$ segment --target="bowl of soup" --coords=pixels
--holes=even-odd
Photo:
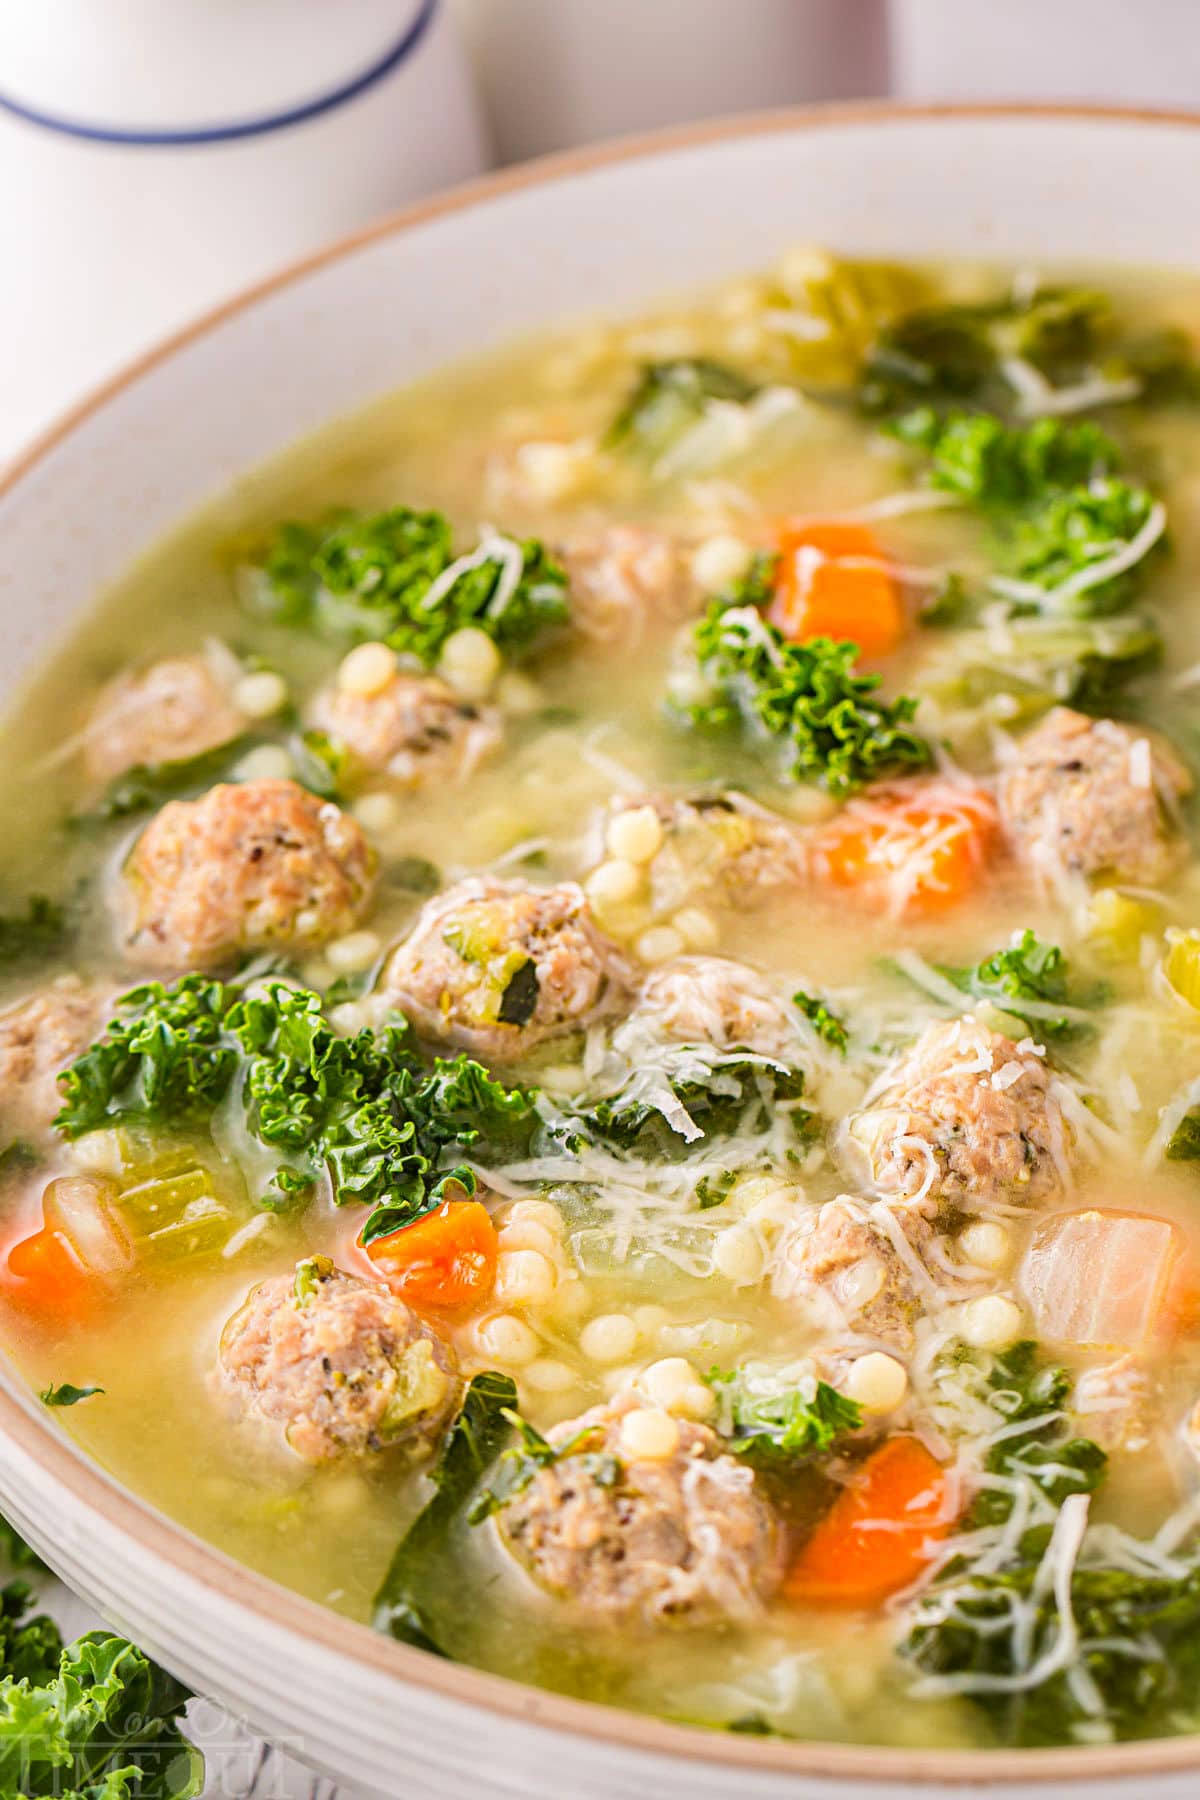
[[[1030,1796],[1082,1777],[1096,1793],[1189,1792],[1200,1724],[1200,886],[1196,817],[1200,448],[1200,237],[1177,201],[1196,169],[1191,120],[1004,111],[839,113],[770,119],[542,166],[428,206],[282,276],[150,357],[33,450],[0,497],[6,703],[0,1019],[0,1504],[66,1578],[182,1676],[338,1777],[376,1793],[782,1796],[1004,1783]]]

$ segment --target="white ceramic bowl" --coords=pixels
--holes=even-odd
[[[282,275],[156,352],[68,419],[13,472],[0,497],[0,611],[6,636],[1,688],[10,692],[105,582],[170,525],[247,468],[329,420],[457,355],[577,312],[634,309],[649,298],[764,262],[798,239],[886,255],[1100,260],[1200,266],[1200,119],[1060,111],[885,109],[771,117],[535,166],[425,206]],[[186,1680],[350,1785],[411,1800],[732,1800],[890,1800],[927,1781],[963,1797],[992,1780],[1023,1800],[1045,1799],[1066,1779],[1084,1780],[1090,1800],[1186,1800],[1200,1783],[1200,1741],[980,1756],[785,1743],[689,1730],[522,1688],[388,1642],[242,1570],[121,1490],[85,1460],[10,1376],[0,1388],[0,1504],[64,1578]]]

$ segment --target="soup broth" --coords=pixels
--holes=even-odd
[[[132,1489],[236,1558],[358,1621],[513,1678],[720,1729],[889,1744],[1087,1743],[1195,1729],[1200,1701],[1200,894],[1191,793],[1196,755],[1200,287],[1183,277],[855,265],[805,250],[768,272],[623,325],[582,325],[437,377],[295,449],[155,549],[82,623],[6,724],[6,910],[0,925],[4,1343],[77,1441]]]

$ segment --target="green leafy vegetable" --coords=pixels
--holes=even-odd
[[[68,942],[70,931],[63,907],[45,896],[35,895],[29,899],[24,913],[0,915],[0,964],[41,961],[60,953]]]
[[[840,1018],[829,1009],[825,1002],[813,995],[801,991],[792,995],[793,1003],[809,1022],[819,1037],[832,1048],[844,1055],[848,1049],[849,1039],[847,1028]]]
[[[459,1417],[447,1437],[430,1478],[436,1491],[404,1534],[374,1600],[375,1627],[404,1642],[445,1656],[428,1610],[430,1595],[445,1595],[445,1565],[451,1534],[458,1521],[465,1519],[471,1497],[512,1437],[518,1397],[515,1384],[509,1376],[488,1372],[477,1375],[469,1383]]]
[[[495,534],[485,539],[471,555],[455,558],[450,526],[443,514],[400,507],[374,515],[341,514],[323,526],[281,525],[249,587],[250,605],[270,618],[342,641],[381,640],[432,668],[447,638],[467,625],[485,631],[510,657],[525,653],[568,618],[565,573],[536,539],[521,541]]]
[[[954,412],[943,416],[930,407],[903,414],[888,429],[903,442],[929,455],[931,485],[983,507],[1006,509],[1023,508],[1045,497],[1047,491],[1081,487],[1117,473],[1121,456],[1114,441],[1094,423],[1043,419],[1023,427],[1010,427],[991,414]]]
[[[70,1407],[95,1395],[105,1394],[105,1388],[96,1385],[76,1386],[69,1382],[56,1385],[52,1385],[40,1392],[39,1397],[43,1404],[49,1407]]]
[[[712,401],[743,404],[753,398],[758,387],[740,373],[716,362],[703,359],[680,359],[650,363],[643,368],[632,392],[613,423],[605,441],[608,448],[633,451],[653,463],[663,456],[687,431],[700,422]]]
[[[1037,1342],[1025,1339],[996,1357],[988,1378],[991,1404],[1003,1413],[1010,1433],[992,1446],[983,1464],[986,1473],[1003,1477],[1009,1486],[984,1487],[973,1503],[969,1521],[971,1527],[1003,1523],[1011,1515],[1015,1502],[1012,1481],[1023,1479],[1031,1483],[1057,1508],[1069,1495],[1093,1493],[1104,1478],[1108,1456],[1093,1440],[1071,1436],[1065,1410],[1074,1384],[1068,1372],[1060,1366],[1043,1364]],[[1040,1552],[1049,1536],[1048,1528],[1039,1527],[1025,1535],[1023,1549]],[[1012,1429],[1023,1422],[1028,1428],[1022,1432]]]
[[[803,1070],[735,1048],[713,1060],[712,1053],[700,1047],[680,1046],[664,1058],[661,1099],[652,1091],[645,1099],[622,1093],[566,1109],[553,1128],[558,1135],[635,1151],[644,1159],[677,1159],[694,1142],[728,1135],[741,1128],[763,1129],[776,1114],[785,1114],[798,1137],[805,1138],[814,1116],[798,1104],[806,1090]],[[688,1117],[680,1120],[677,1107]]]
[[[880,678],[856,673],[857,646],[820,638],[792,645],[750,605],[728,606],[716,599],[694,629],[693,644],[699,671],[707,689],[705,697],[676,705],[690,724],[712,731],[737,731],[778,746],[787,773],[794,779],[816,782],[840,798],[890,774],[928,767],[933,757],[929,743],[909,726],[918,702],[906,697],[890,703],[876,697]]]
[[[1164,1153],[1167,1159],[1185,1161],[1200,1160],[1200,1112],[1192,1111],[1185,1115],[1167,1142]]]
[[[529,1486],[538,1471],[567,1458],[575,1458],[581,1467],[603,1487],[614,1487],[621,1479],[622,1467],[618,1458],[608,1452],[588,1453],[582,1448],[597,1433],[594,1425],[584,1426],[556,1447],[517,1412],[508,1410],[506,1415],[519,1440],[501,1455],[497,1479],[482,1491],[468,1513],[468,1523],[475,1525],[501,1510]]]
[[[37,1552],[26,1542],[9,1520],[0,1515],[0,1559],[12,1569],[33,1570],[42,1570],[45,1566]]]
[[[120,1018],[62,1076],[63,1105],[55,1124],[69,1138],[129,1119],[186,1131],[204,1126],[232,1090],[254,1138],[282,1153],[280,1165],[261,1203],[277,1207],[292,1204],[327,1170],[338,1204],[359,1203],[373,1208],[363,1232],[367,1244],[440,1205],[451,1187],[474,1193],[475,1177],[463,1164],[446,1165],[446,1152],[478,1147],[479,1155],[510,1152],[527,1143],[537,1120],[529,1094],[505,1088],[465,1055],[426,1066],[415,1050],[407,1022],[397,1015],[378,1032],[367,1029],[345,1038],[332,1031],[318,994],[275,982],[253,993],[199,976],[187,976],[169,988],[153,983],[123,997]]]
[[[1060,948],[1042,943],[1031,929],[1017,933],[1009,947],[995,952],[970,969],[937,965],[939,972],[973,1000],[984,1001],[1023,1021],[1033,1035],[1063,1040],[1090,1032],[1094,1027],[1079,1014],[1102,1005],[1108,997],[1108,989],[1104,983],[1086,983],[1073,980],[1067,959]]]
[[[96,804],[73,819],[75,824],[85,824],[91,820],[109,821],[125,818],[156,809],[170,799],[194,790],[199,791],[226,777],[237,759],[247,747],[248,734],[243,733],[221,745],[192,757],[155,764],[137,764],[113,778]]]
[[[203,1791],[204,1760],[182,1734],[179,1720],[189,1697],[186,1690],[127,1641],[104,1630],[89,1632],[64,1648],[55,1625],[45,1616],[28,1618],[28,1589],[11,1583],[0,1598],[0,1794],[15,1797],[53,1795],[62,1800],[189,1800]]]
[[[706,1378],[726,1410],[730,1425],[728,1448],[766,1470],[780,1470],[828,1453],[840,1437],[857,1429],[862,1423],[862,1408],[821,1380],[810,1397],[795,1388],[760,1391],[766,1384],[748,1381],[745,1370],[722,1372],[714,1370]]]

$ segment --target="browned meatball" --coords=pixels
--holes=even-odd
[[[678,1445],[671,1454],[654,1459],[628,1451],[621,1423],[644,1404],[629,1394],[554,1428],[548,1435],[556,1447],[573,1440],[570,1454],[538,1470],[529,1485],[503,1508],[497,1519],[502,1540],[540,1585],[571,1604],[583,1618],[605,1626],[671,1622],[700,1625],[752,1619],[777,1586],[781,1572],[781,1544],[776,1522],[750,1467],[722,1450],[721,1440],[706,1426],[677,1419]]]
[[[75,977],[65,977],[0,1011],[0,1117],[7,1132],[32,1132],[47,1128],[61,1105],[56,1078],[63,1068],[84,1050],[96,1034],[102,1011],[99,996]]]
[[[315,1464],[404,1445],[413,1455],[427,1451],[454,1410],[461,1390],[452,1348],[383,1284],[367,1281],[337,1269],[329,1258],[317,1256],[299,1264],[295,1274],[277,1276],[259,1285],[223,1328],[219,1351],[219,1380],[246,1413],[283,1424],[286,1443],[304,1461]]]
[[[492,708],[480,707],[463,700],[440,678],[398,672],[386,687],[370,696],[347,693],[335,684],[316,695],[311,714],[313,724],[346,748],[362,771],[385,774],[406,788],[456,780],[470,774],[480,761],[498,746],[501,734],[498,713]]]
[[[190,759],[231,741],[246,729],[246,721],[203,656],[167,658],[142,669],[122,672],[104,687],[97,697],[85,733],[84,759],[87,776],[97,781],[108,781],[137,765],[152,765]]]
[[[311,948],[351,928],[369,900],[374,858],[357,823],[337,807],[288,780],[265,779],[215,787],[196,801],[172,801],[156,815],[135,845],[125,867],[120,906],[128,922],[126,947],[137,960],[162,968],[216,967],[246,950]]]
[[[773,1290],[783,1299],[800,1303],[816,1327],[838,1334],[847,1332],[872,1337],[905,1354],[913,1348],[915,1323],[932,1289],[924,1268],[923,1254],[932,1242],[933,1228],[914,1207],[872,1205],[850,1196],[843,1196],[801,1214],[794,1231],[780,1245],[772,1277]]]
[[[381,998],[405,1012],[425,1037],[500,1060],[517,1058],[547,1038],[584,1026],[618,1006],[626,993],[628,975],[619,951],[594,925],[583,892],[572,883],[541,889],[493,880],[469,879],[429,902],[385,969]]]
[[[1095,720],[1065,708],[1056,708],[1018,744],[1013,762],[1000,772],[998,796],[1005,827],[1020,857],[1041,880],[1051,883],[1064,873],[1088,877],[1101,874],[1149,885],[1162,881],[1186,850],[1167,813],[1191,789],[1191,777],[1170,748],[1159,738],[1110,720]]]
[[[613,813],[653,805],[664,828],[663,843],[649,865],[650,895],[655,913],[673,913],[691,897],[708,893],[723,903],[743,909],[761,904],[773,894],[800,886],[804,871],[801,836],[792,825],[740,794],[733,791],[687,797],[653,795],[620,799],[613,807]]]
[[[644,981],[631,1019],[614,1034],[619,1048],[622,1034],[630,1038],[648,1023],[659,1036],[678,1043],[711,1045],[721,1050],[744,1046],[760,1055],[779,1058],[796,1051],[801,1042],[799,1029],[768,981],[754,969],[732,959],[709,956],[687,956],[657,967]]]
[[[985,1209],[997,1201],[1038,1206],[1061,1192],[1066,1182],[1072,1139],[1043,1058],[970,1017],[931,1025],[905,1054],[884,1073],[840,1134],[839,1149],[844,1162],[882,1195],[920,1202],[931,1214],[944,1204],[967,1210]]]
[[[694,603],[694,593],[676,542],[667,535],[641,526],[617,525],[579,534],[560,547],[559,553],[568,574],[572,626],[594,643],[631,648],[656,627],[684,618]]]

